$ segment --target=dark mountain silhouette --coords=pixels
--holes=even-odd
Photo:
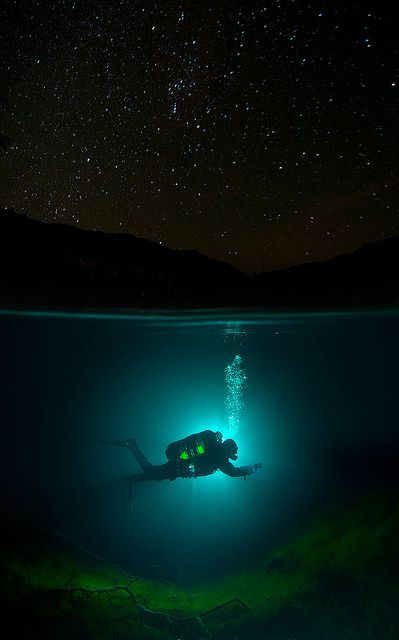
[[[82,230],[70,225],[44,223],[9,209],[0,211],[0,293],[3,306],[10,303],[46,306],[144,307],[198,305],[197,301],[211,304],[217,300],[224,303],[231,299],[235,288],[245,290],[246,276],[225,263],[210,259],[195,251],[175,251],[151,241],[126,234],[109,234],[97,231]]]
[[[349,255],[343,255],[322,263],[310,263],[283,270],[249,276],[222,262],[208,258],[196,251],[175,251],[151,241],[126,234],[109,234],[97,231],[84,230],[65,224],[48,224],[4,208],[0,213],[0,306],[115,308],[119,309],[168,307],[172,308],[217,307],[254,307],[270,309],[293,309],[390,306],[399,303],[399,237],[369,244]]]
[[[282,270],[260,274],[255,277],[256,290],[260,291],[278,306],[288,306],[291,300],[294,306],[315,307],[355,307],[396,306],[399,302],[399,236],[369,243],[349,254],[341,255],[324,262],[307,263]]]

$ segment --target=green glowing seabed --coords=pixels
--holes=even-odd
[[[293,533],[288,542],[259,560],[259,566],[243,573],[227,575],[224,579],[188,589],[180,589],[165,582],[129,576],[77,546],[74,542],[56,532],[13,532],[11,537],[3,535],[0,557],[2,568],[0,583],[3,615],[12,627],[11,636],[19,638],[96,639],[195,640],[214,638],[301,640],[377,638],[391,640],[399,637],[399,492],[372,492],[328,508],[300,532]]]

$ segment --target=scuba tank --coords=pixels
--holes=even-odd
[[[167,458],[171,461],[175,461],[179,460],[186,461],[192,461],[200,456],[206,454],[209,450],[213,448],[215,444],[222,441],[222,434],[219,432],[214,432],[210,430],[206,430],[204,431],[190,435],[182,439],[169,444],[165,452]]]

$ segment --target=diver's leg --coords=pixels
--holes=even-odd
[[[143,472],[139,474],[135,474],[125,477],[124,479],[127,484],[130,485],[137,483],[146,481],[155,480],[159,481],[168,479],[169,480],[175,480],[177,476],[177,470],[176,465],[170,462],[162,465],[152,465],[146,468]]]
[[[139,447],[135,439],[133,438],[119,441],[104,441],[100,444],[105,444],[115,446],[119,446],[127,448],[132,454],[143,470],[144,471],[148,468],[152,466],[152,464],[145,456]]]
[[[139,447],[135,439],[130,439],[125,445],[129,450],[132,454],[143,470],[144,471],[153,466],[151,462],[147,459]]]

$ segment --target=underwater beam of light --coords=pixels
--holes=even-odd
[[[242,367],[242,359],[240,355],[235,355],[232,362],[227,365],[225,369],[225,377],[227,388],[227,396],[225,402],[225,404],[227,411],[228,422],[230,431],[237,432],[239,427],[240,416],[244,407],[243,394],[243,390],[246,384],[247,377]]]

